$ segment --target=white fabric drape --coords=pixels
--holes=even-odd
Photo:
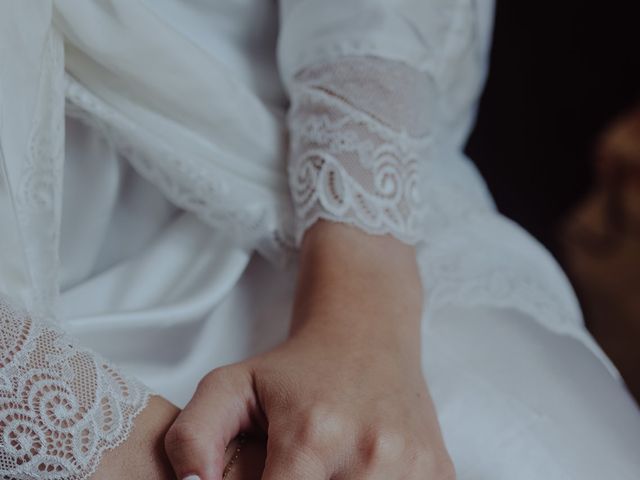
[[[295,224],[286,171],[286,105],[277,104],[278,94],[268,98],[252,90],[243,58],[255,56],[255,30],[263,32],[263,49],[272,47],[275,31],[251,23],[262,17],[263,25],[273,22],[270,15],[256,16],[254,1],[242,0],[217,10],[234,34],[221,35],[229,48],[220,54],[214,40],[193,46],[197,34],[186,35],[175,9],[168,13],[146,2],[110,1],[108,10],[88,1],[80,6],[69,0],[56,3],[56,25],[66,37],[67,99],[83,117],[101,129],[144,177],[156,184],[171,201],[231,236],[235,243],[257,249],[270,258],[282,258],[295,243]],[[471,304],[515,304],[553,329],[591,340],[583,333],[578,306],[568,284],[548,253],[515,226],[496,214],[481,177],[459,150],[474,117],[475,103],[486,73],[486,57],[492,2],[461,1],[346,2],[332,10],[312,1],[291,1],[281,4],[278,43],[278,65],[261,71],[263,83],[273,84],[278,75],[291,94],[295,91],[294,76],[310,65],[331,62],[346,55],[370,56],[402,62],[432,77],[434,91],[424,108],[432,112],[430,157],[420,185],[429,233],[419,248],[433,312],[444,303],[461,301]],[[191,20],[197,12],[185,6],[181,13]],[[514,254],[505,257],[504,243]]]
[[[0,236],[0,292],[26,307],[29,313],[10,317],[54,322],[180,404],[186,400],[198,377],[224,358],[231,344],[218,337],[225,303],[234,298],[234,313],[251,320],[265,304],[245,297],[238,286],[253,250],[277,263],[290,259],[295,268],[295,247],[305,229],[319,217],[348,222],[373,233],[390,233],[416,245],[426,295],[425,326],[437,322],[450,307],[509,309],[583,343],[615,374],[615,370],[585,331],[573,292],[551,255],[521,229],[498,214],[479,174],[462,152],[485,75],[493,4],[482,0],[327,0],[284,0],[280,3],[252,0],[226,2],[30,0],[8,0],[0,5],[0,220],[7,234]],[[240,353],[253,354],[261,344],[239,321],[235,334]],[[122,425],[130,424],[150,393],[141,388]],[[381,147],[398,161],[369,168],[367,163]],[[73,473],[83,479],[101,452],[97,452]],[[100,402],[95,396],[81,406],[94,412]],[[347,179],[353,194],[346,195],[338,178]],[[122,373],[123,381],[135,389],[138,381]],[[26,465],[18,478],[31,478]],[[278,335],[263,326],[261,335]],[[400,178],[402,189],[391,188]]]
[[[64,136],[64,102],[62,85],[63,67],[62,36],[51,27],[52,6],[50,2],[22,2],[10,1],[2,5],[0,59],[2,66],[0,88],[1,115],[0,120],[0,136],[4,176],[3,187],[3,218],[6,222],[8,234],[14,240],[8,240],[2,255],[3,281],[5,292],[17,297],[31,309],[40,312],[49,311],[56,295],[57,250],[59,243],[59,225],[61,214],[61,188]]]

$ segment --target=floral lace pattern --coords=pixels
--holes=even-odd
[[[147,404],[150,392],[143,384],[124,375],[108,362],[76,344],[57,327],[32,318],[0,297],[0,477],[6,480],[62,479],[69,480],[85,480],[94,472],[104,452],[117,446],[126,439],[133,426],[133,419]]]
[[[367,57],[346,57],[339,61],[304,69],[296,78],[292,91],[292,104],[288,117],[291,140],[289,166],[289,180],[296,213],[296,238],[299,242],[305,230],[319,218],[350,223],[372,234],[390,233],[408,243],[415,243],[421,238],[424,225],[424,200],[421,195],[421,181],[423,166],[429,156],[431,119],[427,106],[430,93],[430,76],[397,62]]]

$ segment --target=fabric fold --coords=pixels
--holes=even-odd
[[[9,203],[15,215],[4,214],[12,233],[19,236],[22,247],[20,252],[3,252],[6,258],[25,259],[18,281],[5,286],[5,294],[18,298],[33,312],[51,315],[54,311],[58,290],[58,256],[62,190],[62,172],[64,157],[64,92],[63,88],[64,58],[61,35],[51,26],[52,2],[10,0],[2,4],[0,18],[0,63],[4,66],[0,74],[1,141],[4,166],[4,195],[13,201]]]

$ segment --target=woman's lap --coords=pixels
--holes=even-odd
[[[640,413],[630,397],[589,349],[577,340],[552,333],[531,318],[512,310],[485,308],[450,308],[433,315],[424,333],[424,367],[441,422],[446,443],[456,464],[460,480],[598,479],[613,478],[617,480],[636,479],[640,471],[637,448],[640,443]],[[292,271],[277,270],[261,259],[255,257],[233,290],[205,321],[192,323],[181,346],[188,345],[189,356],[169,355],[160,365],[125,365],[161,394],[182,406],[188,399],[198,379],[210,369],[271,348],[285,337],[293,288]],[[112,343],[100,341],[93,345],[109,357]],[[175,343],[175,333],[165,329],[168,343]],[[82,335],[90,344],[92,335]]]
[[[627,393],[588,349],[576,340],[551,333],[531,318],[511,310],[484,308],[451,308],[433,315],[424,335],[424,366],[441,421],[445,438],[456,463],[461,480],[546,478],[552,480],[563,478],[638,478],[640,474],[637,446],[640,442],[640,414]],[[238,284],[206,320],[193,322],[174,331],[165,325],[153,332],[142,330],[129,332],[130,344],[137,345],[130,355],[122,355],[123,344],[104,332],[75,332],[81,339],[117,362],[123,364],[158,391],[180,405],[186,403],[199,377],[209,369],[271,347],[286,335],[289,304],[293,295],[293,272],[274,269],[263,260],[254,259]],[[165,342],[167,348],[156,348],[155,358],[139,358],[140,345],[159,345]],[[185,350],[184,355],[168,351],[177,344]],[[88,152],[82,151],[79,160],[84,160]]]
[[[639,478],[640,458],[637,454],[637,446],[640,442],[640,412],[622,385],[611,376],[599,360],[580,341],[552,333],[527,316],[511,310],[484,308],[475,309],[452,308],[436,315],[425,334],[425,369],[440,418],[446,442],[457,468],[459,480],[593,479],[612,478],[623,480]]]

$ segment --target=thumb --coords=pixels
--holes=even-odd
[[[178,480],[220,480],[225,466],[224,458],[226,445],[240,432],[251,427],[252,409],[256,404],[252,386],[251,372],[240,364],[216,369],[206,375],[200,382],[193,397],[176,419],[165,435],[165,450]]]

